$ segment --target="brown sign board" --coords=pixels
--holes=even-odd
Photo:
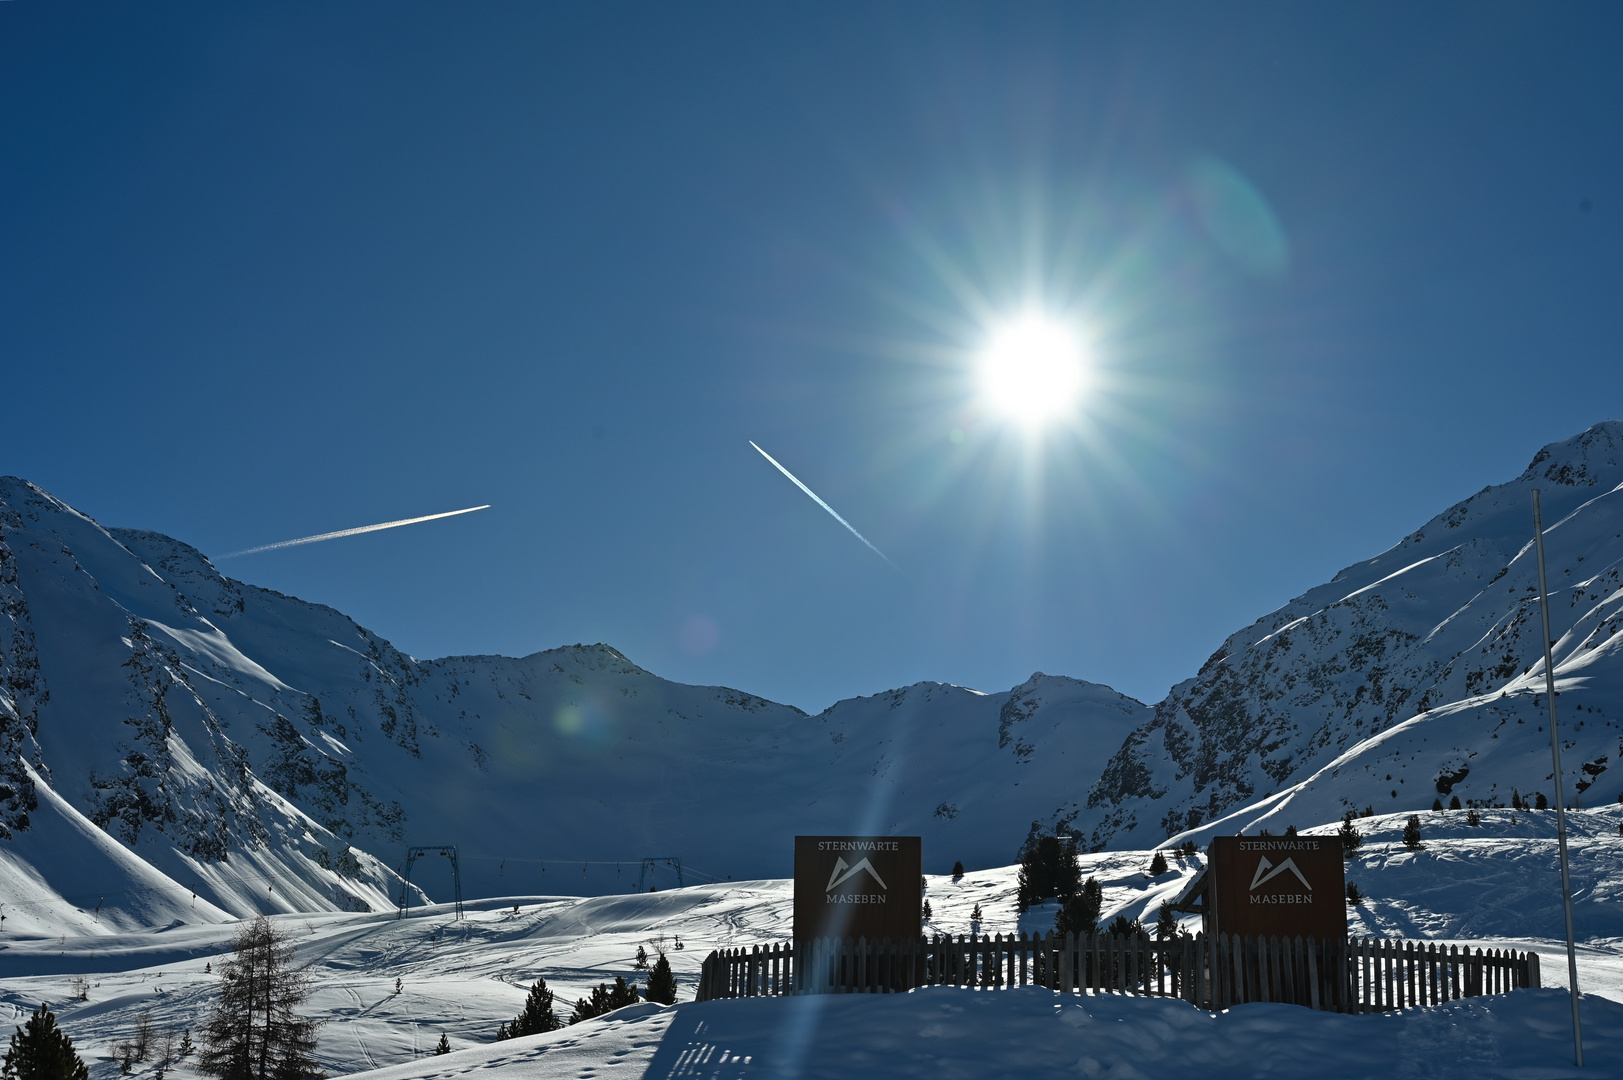
[[[794,854],[794,939],[805,940],[821,937],[865,938],[869,941],[914,939],[922,932],[922,851],[919,837],[796,836]]]
[[[1343,855],[1339,837],[1333,836],[1214,837],[1208,851],[1205,930],[1209,933],[1255,937],[1314,937],[1320,940],[1346,938],[1347,917]]]

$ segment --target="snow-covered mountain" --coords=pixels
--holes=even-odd
[[[526,657],[410,658],[337,611],[223,577],[200,551],[158,533],[106,528],[23,480],[0,479],[0,855],[7,926],[26,928],[30,911],[79,910],[93,927],[220,919],[247,912],[379,907],[393,902],[405,844],[459,844],[464,896],[611,893],[636,887],[641,858],[655,857],[662,889],[679,857],[688,882],[787,874],[794,833],[873,832],[922,834],[927,870],[1006,864],[1031,821],[1075,830],[1091,849],[1151,847],[1171,836],[1336,820],[1347,807],[1385,813],[1429,808],[1435,798],[1489,806],[1551,790],[1528,489],[1543,489],[1567,785],[1589,806],[1623,792],[1623,643],[1623,424],[1609,422],[1540,451],[1525,474],[1454,506],[1381,555],[1352,567],[1228,639],[1199,672],[1153,709],[1097,684],[1041,674],[1002,694],[928,683],[841,702],[814,717],[734,689],[680,685],[650,674],[607,645],[564,647]],[[446,863],[430,858],[413,879],[439,900],[451,892]]]
[[[1553,791],[1530,490],[1541,490],[1565,788],[1587,806],[1618,799],[1623,789],[1623,637],[1623,423],[1608,422],[1540,450],[1524,474],[1454,505],[1377,557],[1355,565],[1228,638],[1193,678],[1175,686],[1148,723],[1131,733],[1079,808],[1074,823],[1093,847],[1145,846],[1188,829],[1197,835],[1336,819],[1345,809],[1414,810],[1457,797],[1467,805],[1510,805],[1517,790],[1528,800]]]
[[[786,874],[794,833],[873,831],[923,834],[930,868],[1007,863],[1030,821],[1051,818],[1071,790],[1093,778],[1127,733],[1150,718],[1149,707],[1102,686],[1038,674],[1014,690],[992,695],[935,683],[837,703],[816,717],[733,689],[679,685],[649,674],[607,645],[565,647],[525,657],[409,658],[337,611],[226,578],[197,550],[158,533],[105,528],[29,483],[0,479],[0,844],[0,854],[34,869],[39,888],[0,900],[151,915],[109,894],[198,898],[226,912],[387,906],[406,844],[459,844],[464,896],[622,891],[636,886],[640,858],[657,855],[660,887],[675,882],[667,857],[682,859],[686,881]],[[85,836],[88,821],[99,862],[58,889],[64,870],[32,838],[43,830]],[[439,899],[451,893],[447,864],[430,858],[413,876]],[[138,858],[114,868],[120,849]]]

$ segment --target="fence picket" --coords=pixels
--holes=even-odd
[[[898,993],[933,984],[990,990],[1040,985],[1061,992],[1176,997],[1213,1012],[1250,1002],[1278,1002],[1327,1011],[1371,1013],[1437,1005],[1461,998],[1505,993],[1540,985],[1537,954],[1502,948],[1485,949],[1371,938],[1328,939],[1277,937],[1195,936],[1159,941],[1137,935],[1008,934],[895,938],[825,938],[714,950],[700,965],[694,1000],[814,993]]]

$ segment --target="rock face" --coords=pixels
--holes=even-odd
[[[1374,559],[1359,563],[1227,639],[1195,677],[1175,686],[1147,724],[1132,732],[1090,791],[1075,824],[1092,847],[1146,846],[1187,830],[1228,833],[1247,825],[1315,824],[1367,806],[1379,812],[1430,808],[1434,800],[1489,806],[1552,791],[1530,490],[1541,489],[1566,789],[1589,802],[1616,799],[1623,788],[1623,742],[1623,592],[1623,424],[1608,422],[1539,451],[1523,475],[1459,502]]]
[[[195,893],[226,912],[390,905],[399,892],[405,844],[458,844],[465,895],[615,891],[636,887],[641,858],[654,855],[658,885],[673,884],[677,858],[688,881],[787,874],[795,832],[885,831],[923,834],[930,865],[1007,863],[1032,820],[1050,820],[1150,709],[1105,687],[1041,674],[1000,695],[929,683],[841,702],[815,717],[734,689],[680,685],[653,676],[607,645],[573,646],[522,657],[410,658],[337,611],[226,578],[195,548],[154,532],[105,528],[23,480],[0,479],[0,831],[0,851],[27,862],[50,884],[54,871],[27,853],[44,786],[53,829],[79,836],[87,820],[170,883],[162,888]],[[438,858],[419,862],[413,876],[438,898],[449,899],[449,869]]]

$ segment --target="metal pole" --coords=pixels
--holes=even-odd
[[[1565,920],[1570,992],[1575,1048],[1575,1062],[1578,1067],[1583,1067],[1582,1039],[1571,892],[1565,822],[1562,772],[1555,703],[1555,688],[1539,489],[1533,489],[1532,494],[1545,667],[1545,677],[1554,770],[1554,791],[1557,816],[1560,869]]]

